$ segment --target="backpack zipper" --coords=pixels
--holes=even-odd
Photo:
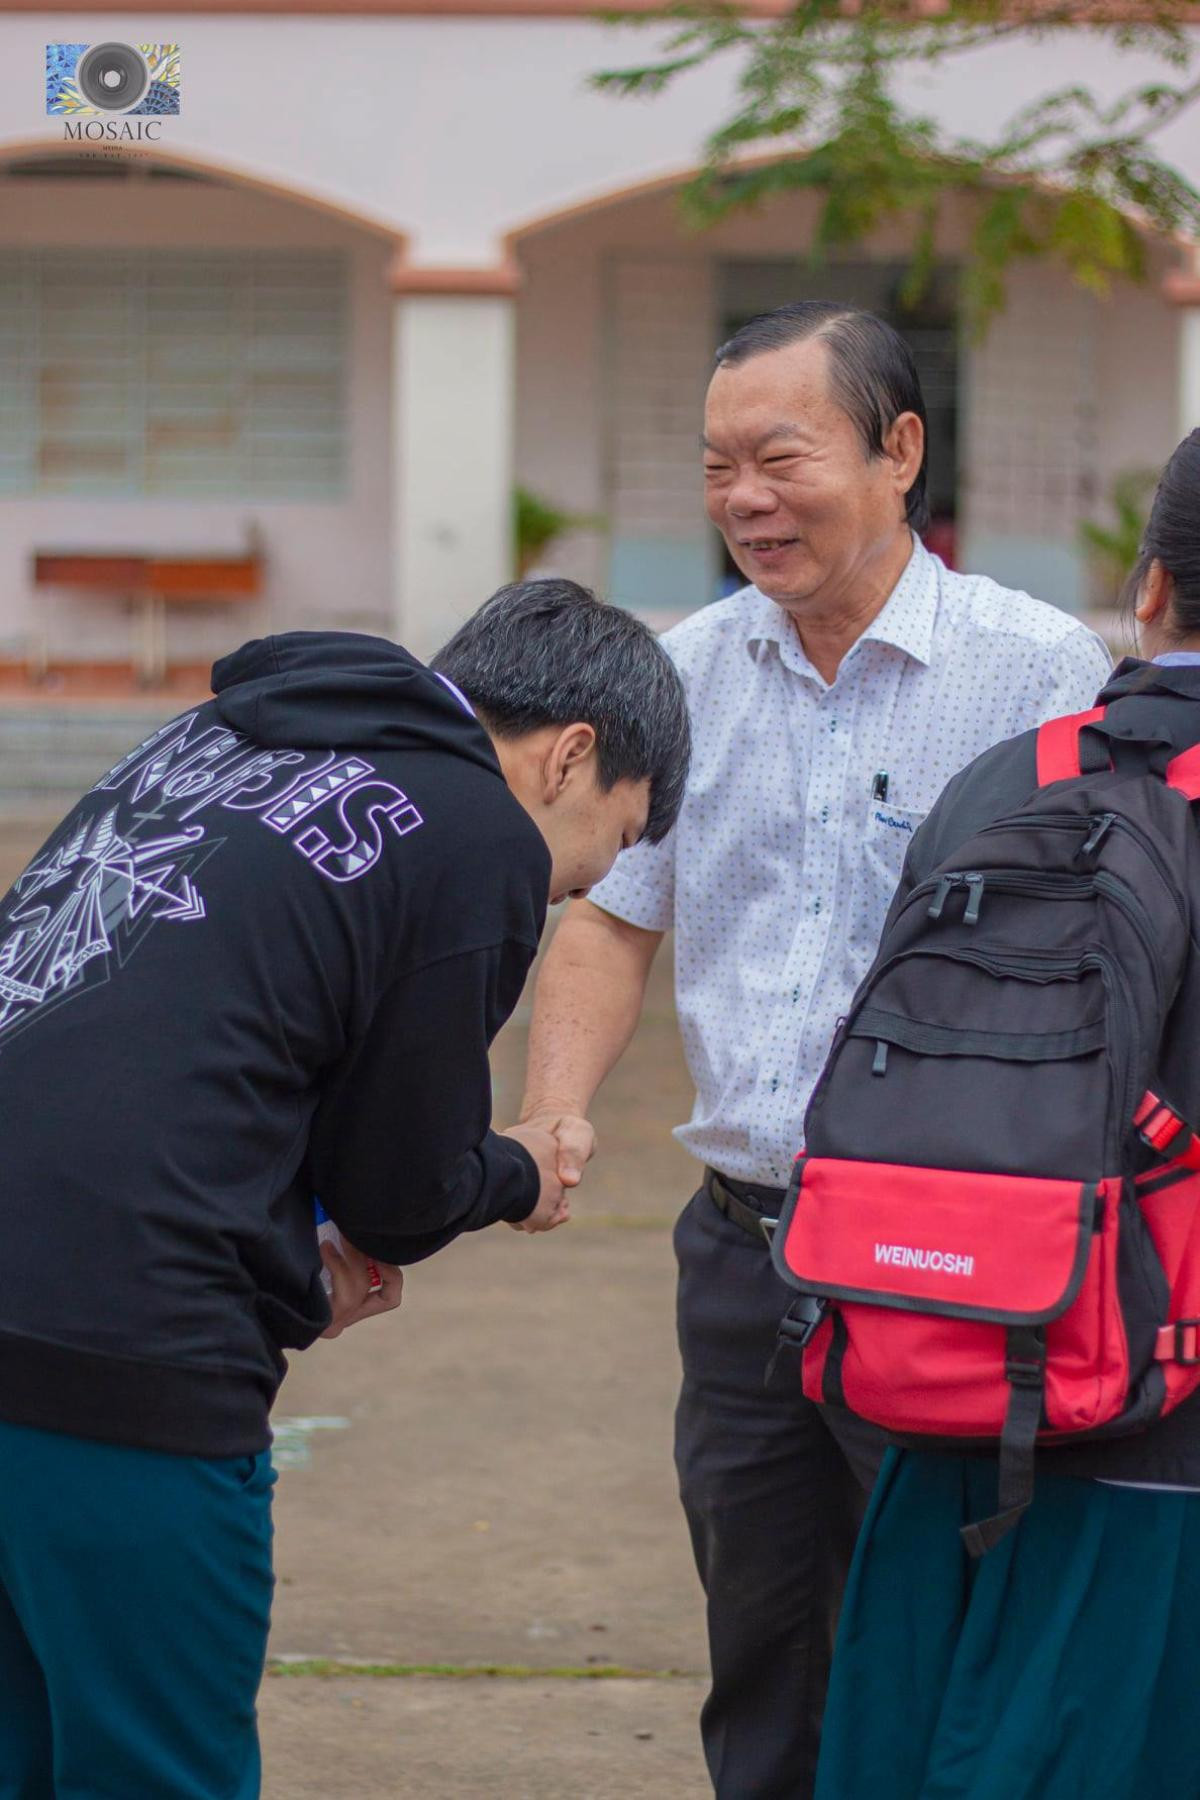
[[[1125,1060],[1125,1079],[1121,1110],[1112,1124],[1112,1138],[1116,1161],[1122,1161],[1123,1139],[1130,1128],[1139,1097],[1136,1074],[1141,1062],[1141,1051],[1136,1008],[1128,996],[1126,980],[1118,965],[1103,951],[1090,951],[1084,960],[1099,968],[1110,997],[1111,1010],[1115,1016],[1120,1010],[1124,1014],[1131,1049]]]
[[[1185,930],[1190,930],[1190,923],[1178,892],[1177,884],[1167,863],[1152,839],[1137,825],[1122,815],[1117,815],[1116,828],[1123,830],[1139,842],[1149,858],[1158,870],[1164,886],[1168,889]]]
[[[1123,831],[1136,840],[1154,866],[1171,897],[1182,924],[1187,928],[1189,922],[1171,870],[1156,844],[1140,826],[1120,812],[1085,815],[1046,812],[1036,814],[1008,815],[981,828],[976,835],[983,836],[1004,829],[1049,829],[1082,831],[1087,825],[1097,826],[1101,820],[1113,820],[1112,828]],[[1090,839],[1081,848],[1081,854],[1098,847],[1099,838],[1094,845]]]
[[[1098,871],[1094,878],[1096,889],[1114,902],[1129,918],[1143,944],[1150,966],[1155,989],[1156,1005],[1161,1012],[1165,1012],[1165,998],[1159,964],[1158,951],[1152,924],[1146,911],[1130,888],[1121,880],[1106,871]]]
[[[984,893],[987,888],[1004,892],[1056,899],[1082,898],[1093,891],[1093,877],[1063,874],[1040,877],[1019,875],[1012,871],[949,871],[920,883],[912,892],[905,904],[932,890],[935,898],[929,908],[929,917],[938,921],[942,916],[946,900],[957,886],[966,886],[968,898],[962,921],[970,926],[978,923]]]
[[[1112,811],[1093,816],[1095,821],[1090,834],[1076,853],[1078,857],[1092,855],[1098,850],[1105,836],[1118,822],[1118,815]]]
[[[1099,969],[1109,998],[1109,1014],[1122,1014],[1133,1051],[1127,1060],[1123,1095],[1114,1096],[1121,1102],[1120,1130],[1113,1129],[1118,1150],[1126,1125],[1132,1118],[1137,1100],[1133,1075],[1140,1062],[1140,1043],[1135,1009],[1126,1000],[1124,977],[1106,952],[1091,950],[1076,958],[1063,958],[1052,951],[1029,948],[1000,958],[970,946],[952,950],[914,949],[898,952],[884,963],[862,984],[845,1016],[839,1021],[821,1072],[810,1096],[806,1117],[823,1102],[825,1092],[841,1050],[865,1004],[884,977],[903,962],[922,956],[970,964],[998,977],[1014,975],[1034,979],[1058,977],[1078,979],[1087,968]],[[1108,1039],[1110,1050],[1120,1037],[1111,1032]],[[920,884],[927,890],[933,882]],[[918,896],[916,888],[909,900]]]
[[[1061,875],[1040,877],[1019,875],[1003,870],[989,873],[956,871],[930,878],[913,889],[902,911],[913,901],[931,891],[936,895],[928,913],[931,918],[940,918],[947,897],[956,886],[966,885],[971,892],[963,923],[977,924],[980,904],[985,887],[1012,894],[1055,899],[1081,898],[1092,892],[1098,892],[1112,901],[1130,919],[1147,955],[1154,984],[1156,1003],[1161,1010],[1166,1005],[1156,939],[1149,915],[1127,883],[1103,869],[1090,876]]]

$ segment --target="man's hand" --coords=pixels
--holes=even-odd
[[[337,1338],[348,1326],[398,1307],[402,1299],[403,1273],[400,1268],[366,1256],[342,1237],[338,1248],[330,1240],[321,1243],[321,1258],[332,1282],[331,1302],[332,1322],[321,1335],[325,1338]],[[377,1288],[372,1283],[376,1270],[381,1284]]]
[[[569,1202],[559,1167],[561,1151],[559,1141],[543,1124],[527,1122],[510,1128],[502,1134],[520,1143],[536,1163],[540,1179],[540,1194],[533,1212],[523,1221],[511,1222],[514,1229],[531,1234],[550,1230],[567,1221],[570,1215]]]
[[[572,1188],[580,1184],[586,1166],[598,1149],[596,1133],[586,1117],[554,1107],[541,1107],[524,1115],[521,1123],[539,1126],[554,1136],[558,1144],[557,1171],[563,1187]]]

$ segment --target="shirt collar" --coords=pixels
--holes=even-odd
[[[865,630],[857,643],[878,642],[891,646],[924,666],[930,664],[939,598],[938,562],[914,535],[912,553],[904,571],[880,613]],[[799,637],[786,612],[754,587],[748,591],[755,601],[748,615],[746,642],[753,656],[761,643],[776,643],[785,664],[803,671],[809,668]],[[846,660],[856,652],[855,644]]]

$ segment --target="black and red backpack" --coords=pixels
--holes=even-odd
[[[1127,744],[1112,769],[1103,709],[1050,722],[1038,736],[1038,790],[1025,806],[981,830],[894,909],[874,964],[839,1027],[806,1116],[806,1148],[799,1154],[772,1247],[778,1273],[804,1297],[790,1309],[781,1337],[802,1349],[802,1380],[809,1398],[846,1408],[914,1445],[999,1449],[999,1512],[962,1534],[973,1554],[989,1549],[1032,1499],[1034,1445],[1137,1432],[1200,1387],[1200,1141],[1159,1090],[1160,1046],[1197,937],[1192,897],[1200,893],[1200,840],[1190,803],[1200,799],[1200,746],[1155,767],[1150,753],[1131,769]]]

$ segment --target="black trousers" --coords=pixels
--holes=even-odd
[[[697,1566],[706,1595],[713,1686],[700,1716],[704,1749],[717,1800],[807,1800],[813,1792],[824,1703],[839,1605],[856,1537],[884,1444],[873,1428],[852,1420],[833,1433],[822,1409],[803,1398],[794,1354],[783,1354],[767,1387],[764,1375],[774,1351],[777,1327],[793,1296],[772,1269],[766,1244],[724,1217],[701,1188],[675,1226],[679,1269],[678,1328],[684,1375],[676,1419],[676,1464]]]

